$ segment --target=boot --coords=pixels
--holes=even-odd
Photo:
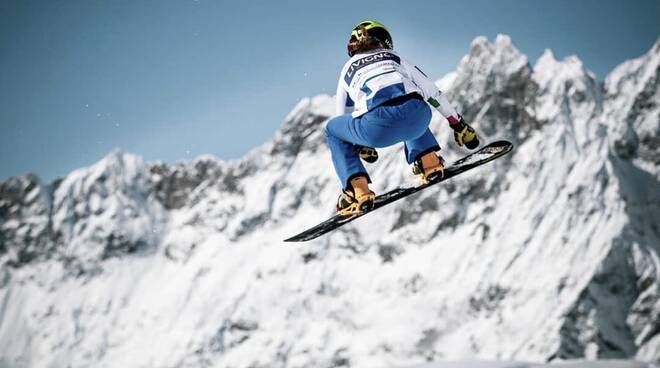
[[[373,208],[375,197],[375,193],[368,188],[368,182],[366,177],[362,176],[350,180],[349,188],[342,191],[342,194],[339,196],[336,208],[339,214],[343,216],[347,216],[366,213]]]
[[[413,173],[421,179],[424,184],[426,184],[442,178],[444,173],[444,159],[439,155],[434,152],[429,152],[414,161],[412,169]]]

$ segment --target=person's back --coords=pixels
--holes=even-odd
[[[413,172],[426,182],[441,178],[444,170],[442,158],[435,153],[441,149],[428,128],[431,118],[431,112],[427,102],[438,110],[449,122],[455,133],[456,142],[471,149],[478,147],[479,141],[476,133],[455,110],[435,85],[415,65],[408,62],[393,50],[392,38],[386,28],[378,22],[368,20],[360,22],[353,30],[347,48],[350,58],[343,67],[338,82],[336,100],[336,116],[328,122],[325,129],[335,169],[341,181],[342,191],[337,204],[337,210],[344,216],[371,210],[375,196],[368,186],[371,181],[359,157],[371,163],[377,159],[375,148],[404,142],[406,157],[409,164],[413,165]]]

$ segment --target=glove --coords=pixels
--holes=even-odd
[[[459,120],[458,123],[452,124],[450,125],[454,131],[454,138],[459,147],[465,145],[469,149],[474,149],[478,147],[480,143],[478,135],[474,128],[465,122],[462,116],[459,116]]]
[[[359,145],[355,147],[358,150],[360,158],[366,162],[371,163],[372,163],[376,162],[378,158],[378,154],[375,148],[368,147],[364,146],[359,146]]]

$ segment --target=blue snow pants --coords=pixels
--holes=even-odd
[[[344,189],[348,189],[351,178],[363,175],[370,178],[359,157],[356,145],[380,148],[403,142],[407,163],[411,164],[422,155],[441,149],[428,127],[431,120],[431,111],[426,102],[418,98],[406,98],[401,104],[383,105],[379,106],[356,118],[348,114],[338,116],[330,120],[325,127],[325,133],[331,152],[334,167]]]

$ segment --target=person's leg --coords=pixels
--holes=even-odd
[[[339,197],[336,208],[340,215],[351,215],[368,211],[373,207],[375,193],[369,189],[369,177],[359,157],[355,144],[365,143],[359,131],[360,119],[355,119],[350,115],[342,115],[330,120],[325,127],[325,132],[330,148],[334,167],[340,180],[343,191]]]
[[[429,152],[434,152],[440,150],[440,148],[437,141],[428,127],[431,121],[432,114],[430,108],[424,101],[414,100],[405,103],[397,107],[396,115],[399,117],[397,124],[408,129],[405,135],[403,134],[404,147],[407,163],[411,164],[421,156]]]
[[[436,153],[440,148],[437,141],[428,127],[431,119],[430,109],[420,107],[418,103],[407,103],[402,106],[403,110],[409,111],[403,114],[406,116],[406,123],[422,132],[415,137],[404,141],[404,146],[407,162],[413,165],[413,172],[421,178],[425,183],[436,179],[443,176],[444,169],[442,158]]]
[[[355,141],[361,141],[360,137],[356,134],[355,129],[350,129],[355,125],[353,117],[349,114],[345,114],[331,119],[327,124],[325,128],[325,133],[331,153],[333,164],[336,172],[339,178],[343,189],[349,188],[351,180],[356,177],[363,176],[369,181],[367,172],[359,158],[359,154],[355,147]]]
[[[440,147],[436,140],[431,131],[427,128],[423,134],[418,137],[404,142],[405,153],[408,164],[413,164],[415,160],[428,153],[439,151]]]
[[[396,107],[383,107],[369,112],[358,118],[354,118],[349,114],[338,116],[330,120],[325,127],[325,132],[332,155],[333,163],[343,189],[350,188],[351,179],[358,176],[366,176],[368,181],[370,182],[367,172],[359,158],[357,146],[378,147],[385,147],[402,141],[413,134],[410,126],[406,126]]]
[[[374,147],[384,147],[404,141],[406,148],[406,156],[409,163],[413,162],[422,154],[439,150],[437,142],[428,128],[431,118],[431,110],[425,102],[417,100],[411,100],[401,105],[379,107],[358,118],[354,118],[348,114],[339,116],[330,120],[326,126],[325,131],[332,154],[333,163],[344,189],[349,188],[350,180],[354,177],[362,175],[369,177],[360,160],[355,145]]]
[[[441,149],[428,128],[423,135],[415,139],[407,141],[405,143],[406,158],[408,163],[413,165],[413,173],[421,179],[424,184],[442,177],[444,174],[444,164],[442,158],[435,152]]]

